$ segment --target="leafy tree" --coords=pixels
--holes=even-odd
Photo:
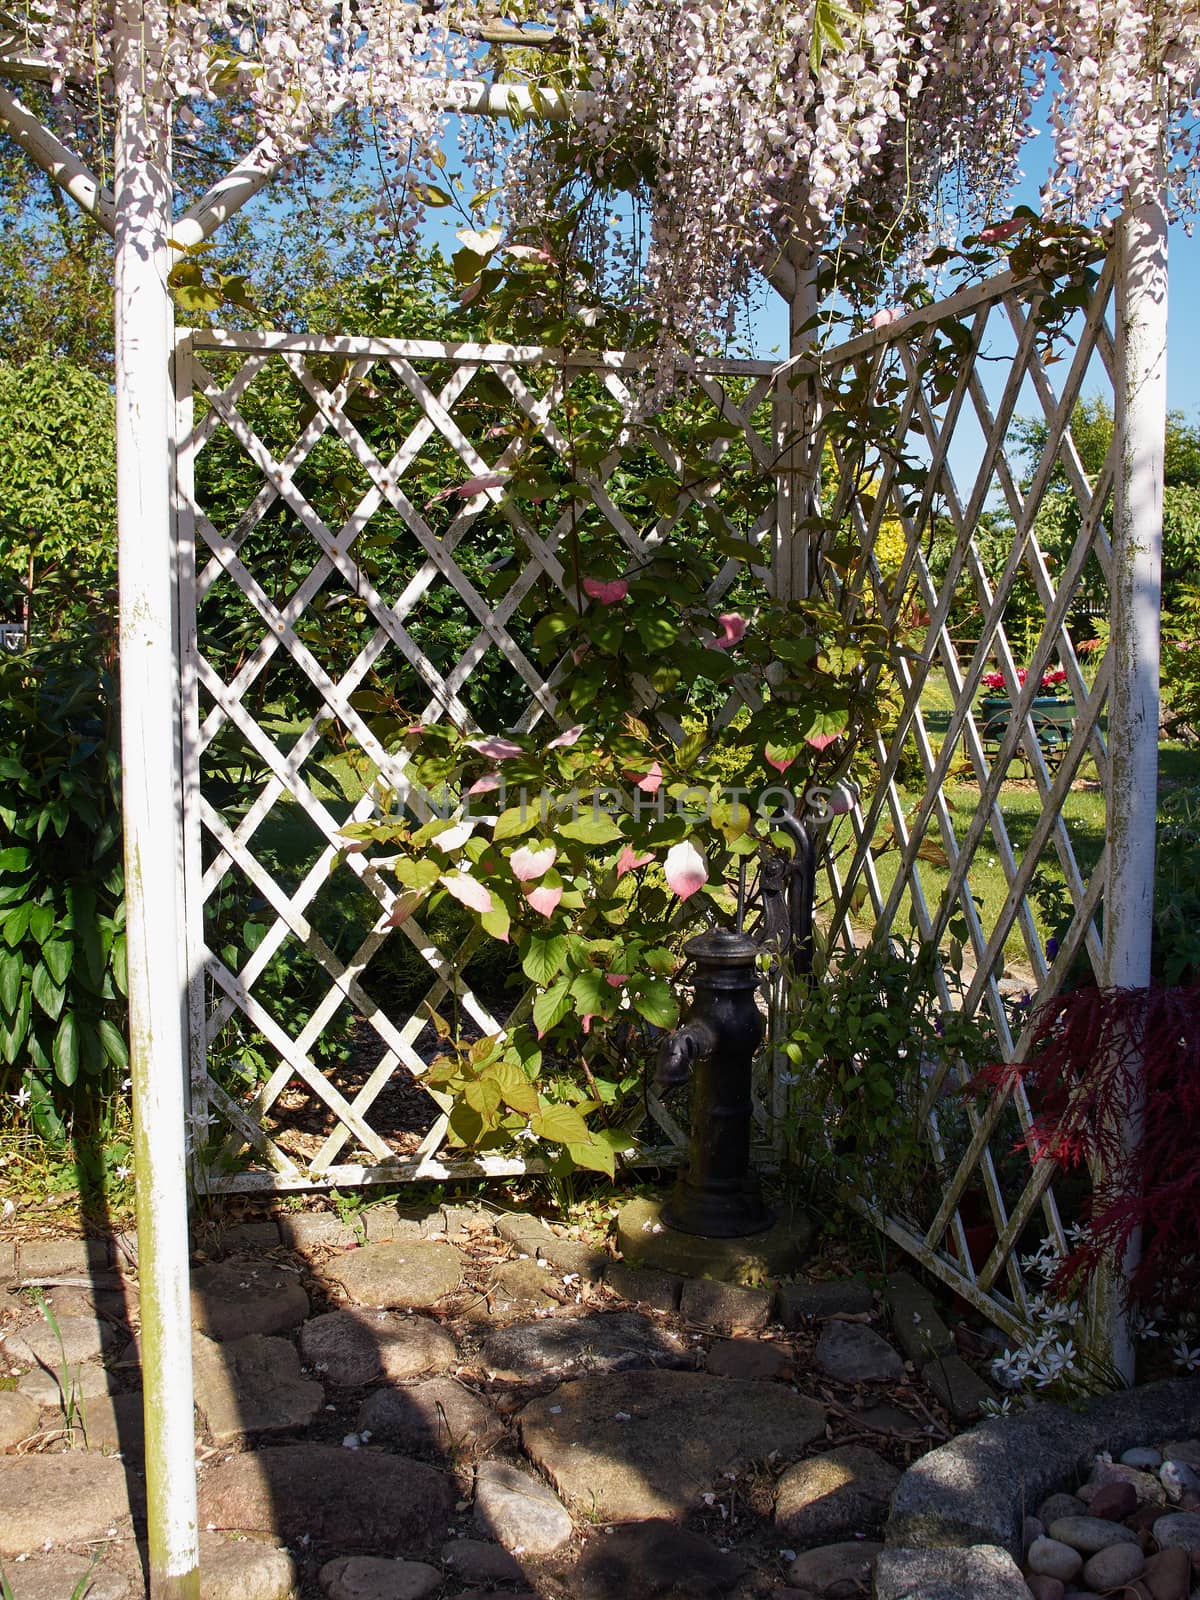
[[[19,366],[0,361],[0,610],[20,609],[28,623],[63,632],[77,628],[81,613],[106,604],[106,591],[115,579],[115,498],[116,484],[113,397],[104,380],[71,359],[38,353]]]

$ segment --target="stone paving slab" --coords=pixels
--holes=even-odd
[[[434,1541],[444,1538],[455,1501],[451,1480],[428,1465],[373,1450],[350,1450],[337,1446],[309,1443],[273,1446],[235,1456],[207,1470],[201,1479],[200,1523],[284,1540],[329,1543],[346,1550],[380,1554],[403,1554],[427,1550]]]
[[[504,1437],[505,1429],[500,1419],[484,1400],[451,1378],[442,1376],[407,1385],[377,1388],[361,1403],[355,1423],[360,1435],[367,1431],[375,1443],[386,1442],[404,1453],[434,1456],[445,1462],[469,1460],[490,1450]]]
[[[63,1455],[39,1454],[0,1457],[0,1556],[12,1556],[40,1549],[48,1539],[57,1545],[104,1537],[130,1516],[130,1482],[122,1461],[90,1453],[71,1453]]]
[[[428,1317],[399,1315],[385,1310],[350,1307],[311,1318],[300,1331],[299,1346],[304,1362],[329,1383],[351,1389],[382,1379],[401,1380],[444,1369],[458,1360],[458,1349],[452,1337],[437,1323]]]
[[[554,1372],[584,1371],[608,1372],[645,1368],[694,1365],[694,1358],[678,1335],[635,1312],[616,1312],[599,1315],[591,1314],[517,1323],[493,1333],[485,1341],[480,1354],[484,1365],[494,1377],[524,1381]]]
[[[326,1395],[321,1384],[302,1376],[297,1348],[285,1339],[255,1334],[218,1343],[197,1333],[193,1340],[193,1366],[196,1404],[213,1438],[221,1444],[244,1434],[288,1432],[307,1426],[323,1407]]]
[[[820,1404],[775,1385],[676,1371],[657,1371],[588,1377],[569,1382],[526,1406],[518,1421],[525,1452],[573,1505],[605,1522],[624,1522],[653,1517],[681,1520],[726,1470],[777,1451],[787,1457],[799,1456],[825,1428],[825,1410]]]
[[[325,1263],[324,1275],[341,1286],[351,1301],[367,1307],[419,1309],[429,1308],[458,1288],[463,1276],[463,1259],[457,1250],[447,1243],[417,1237],[364,1245],[361,1249],[349,1251]]]
[[[852,1445],[837,1448],[794,1464],[778,1482],[774,1522],[789,1542],[805,1545],[831,1542],[865,1532],[877,1532],[882,1524],[892,1494],[900,1477],[900,1471],[872,1450],[862,1446]]]
[[[309,1314],[310,1302],[296,1274],[262,1261],[233,1261],[195,1267],[191,1274],[192,1326],[214,1340],[233,1340],[252,1334],[271,1335],[297,1329]]]

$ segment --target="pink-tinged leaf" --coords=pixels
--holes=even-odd
[[[702,888],[707,881],[707,865],[704,855],[689,841],[684,841],[671,848],[667,855],[664,867],[667,884],[681,900],[685,900]]]
[[[628,980],[628,974],[620,974],[610,973],[605,975],[605,982],[615,988],[621,988]]]
[[[553,913],[562,897],[563,893],[561,886],[555,887],[543,886],[536,889],[526,891],[526,897],[531,907],[545,917],[550,917]]]
[[[494,908],[494,902],[488,889],[469,875],[461,873],[440,875],[439,881],[453,897],[470,909],[480,913],[490,913]]]
[[[455,487],[453,491],[462,498],[467,499],[486,491],[505,487],[508,481],[507,475],[499,474],[481,474],[472,477]]]
[[[629,586],[628,581],[623,579],[605,580],[587,577],[583,579],[583,588],[585,593],[602,605],[614,604],[624,599],[627,595]]]
[[[845,815],[851,812],[858,797],[859,790],[857,785],[844,781],[832,786],[826,805],[829,813],[836,816]]]
[[[551,843],[538,850],[533,850],[526,846],[520,847],[509,856],[509,864],[513,873],[520,881],[525,882],[541,878],[555,862],[557,851]]]
[[[478,296],[482,288],[482,279],[479,278],[468,284],[459,297],[460,306],[469,306]]]
[[[402,925],[414,912],[424,896],[422,890],[404,892],[396,898],[387,925],[394,928]]]
[[[591,1023],[599,1013],[587,1013],[580,1018],[583,1033],[586,1035],[590,1034]]]
[[[573,648],[572,657],[573,664],[578,666],[586,656],[590,648],[590,644],[586,641]]]
[[[1004,222],[992,225],[983,229],[979,235],[980,242],[987,244],[1003,242],[1014,236],[1022,230],[1030,219],[1022,218],[1014,218]]]
[[[521,745],[498,736],[492,736],[485,739],[468,741],[470,747],[490,760],[501,761],[515,758],[525,753]]]
[[[643,792],[654,794],[661,787],[663,780],[662,770],[659,762],[654,761],[646,773],[636,777],[636,787]],[[635,773],[628,773],[627,776],[634,777]]]
[[[584,724],[577,724],[565,731],[549,742],[548,749],[572,747],[578,740],[584,731]]]
[[[506,425],[496,425],[488,428],[483,434],[484,440],[507,436],[511,433],[511,429]]]
[[[814,733],[807,736],[805,742],[819,752],[823,751],[836,741],[841,732],[845,732],[844,728],[838,732],[828,733]]]
[[[764,756],[766,763],[780,772],[785,772],[794,762],[798,753],[798,747],[789,745],[781,746],[768,742],[764,750]]]
[[[900,318],[903,313],[895,307],[882,309],[874,314],[869,321],[868,327],[875,330],[889,326]]]
[[[503,784],[503,780],[500,774],[493,772],[484,775],[468,788],[467,794],[473,796],[488,793],[500,788]]]
[[[631,846],[625,845],[619,854],[616,868],[618,880],[628,872],[647,864],[654,859],[652,854],[638,855]]]
[[[554,257],[546,250],[531,246],[516,244],[504,246],[504,252],[515,259],[520,260],[536,260],[553,265],[557,264]]]
[[[726,649],[740,642],[746,631],[747,625],[746,619],[739,614],[721,614],[718,619],[722,627],[722,634],[711,641],[711,649]]]

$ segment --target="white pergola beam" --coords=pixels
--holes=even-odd
[[[103,188],[95,174],[8,89],[0,82],[0,126],[62,190],[111,235],[115,233],[115,204],[111,191]]]

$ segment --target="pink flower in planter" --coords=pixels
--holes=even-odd
[[[585,577],[582,584],[585,593],[602,605],[614,604],[624,599],[628,592],[629,585],[627,580],[621,579],[607,580]]]
[[[701,889],[707,881],[707,865],[704,855],[689,841],[685,840],[671,848],[667,855],[664,867],[667,884],[682,902]]]

